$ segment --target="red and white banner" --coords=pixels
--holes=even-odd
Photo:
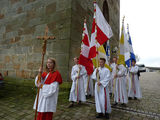
[[[86,70],[88,75],[91,75],[93,72],[93,65],[92,61],[89,57],[90,45],[89,36],[87,28],[86,22],[84,22],[83,35],[82,43],[81,48],[81,53],[79,59],[79,64],[83,65],[84,67],[85,65]]]
[[[103,14],[100,9],[96,2],[94,2],[94,16],[92,26],[91,39],[90,50],[89,54],[89,58],[93,58],[96,57],[97,52],[96,51],[96,46],[98,49],[98,47],[106,42],[113,36],[112,30],[110,26],[107,22],[103,15]]]

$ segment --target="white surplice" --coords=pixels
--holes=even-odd
[[[94,89],[93,84],[93,80],[90,75],[90,78],[86,73],[84,76],[84,85],[85,91],[85,95],[89,95],[94,96]],[[87,89],[87,85],[88,83],[88,87]],[[88,82],[89,79],[89,84]]]
[[[125,65],[119,65],[118,68],[119,69],[117,73],[118,78],[117,76],[116,81],[115,90],[114,97],[114,101],[118,103],[126,103],[124,104],[128,103],[128,99],[126,87],[126,75],[127,71],[126,73],[127,69],[123,66]]]
[[[133,66],[129,69],[130,75],[129,73],[130,82],[129,86],[128,97],[133,97],[131,98],[135,97],[139,99],[142,98],[142,93],[141,92],[140,85],[137,73],[138,73],[138,66]]]
[[[69,101],[71,101],[75,102],[80,101],[85,102],[86,100],[84,85],[84,75],[86,74],[86,70],[85,70],[84,66],[80,65],[81,68],[80,73],[80,78],[78,80],[78,92],[76,95],[75,91],[76,93],[76,84],[77,80],[76,77],[78,77],[79,66],[78,65],[74,65],[72,68],[71,74],[72,84],[70,92]]]
[[[110,72],[107,68],[103,67],[104,68],[99,67],[98,69],[99,71],[100,81],[98,81],[102,84],[99,87],[99,92],[98,89],[97,81],[96,80],[95,87],[95,95],[96,111],[98,113],[111,113],[111,109],[110,100],[109,91],[108,87],[110,79]],[[96,71],[96,69],[95,69],[92,75],[92,79],[97,80]]]
[[[40,112],[56,112],[57,100],[58,98],[59,84],[58,82],[54,82],[50,84],[44,84],[42,88],[40,89],[39,94],[38,108],[37,111]],[[36,105],[37,95],[36,97],[33,108],[36,109]],[[35,80],[35,85],[37,86],[38,75]],[[41,80],[42,82],[45,80]]]
[[[109,89],[110,93],[113,93],[114,92],[113,89],[115,82],[114,75],[115,77],[116,71],[116,66],[117,64],[116,63],[112,63],[110,66],[112,70],[111,75],[111,79],[109,85]]]

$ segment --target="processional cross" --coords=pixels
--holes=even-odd
[[[46,50],[47,40],[54,39],[56,38],[53,36],[48,36],[48,26],[46,26],[45,31],[45,35],[43,36],[38,36],[37,39],[43,40],[42,51],[42,56],[40,68],[43,70],[44,56],[46,52]],[[36,120],[37,116],[37,110],[38,106],[39,94],[40,88],[38,87],[37,95],[36,106],[35,115],[34,120]],[[40,71],[39,71],[37,84],[39,82],[41,82],[41,80],[42,72]]]

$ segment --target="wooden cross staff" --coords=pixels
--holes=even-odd
[[[38,36],[37,39],[43,40],[42,50],[42,54],[41,65],[40,66],[41,70],[43,70],[44,56],[46,52],[46,48],[47,40],[51,39],[55,39],[55,37],[53,36],[48,36],[48,26],[46,26],[45,31],[45,35],[43,36]],[[38,105],[39,95],[40,87],[38,87],[37,95],[36,106],[35,115],[34,120],[36,120],[37,116],[37,111]],[[42,71],[39,71],[37,83],[41,83],[41,81]]]

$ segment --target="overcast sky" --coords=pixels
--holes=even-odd
[[[125,14],[125,27],[127,27],[127,23],[129,24],[129,28],[133,46],[134,52],[134,53],[140,57],[140,61],[137,63],[142,63],[148,66],[160,67],[160,0],[119,0],[121,1],[120,8],[120,16],[121,22],[123,17]]]

